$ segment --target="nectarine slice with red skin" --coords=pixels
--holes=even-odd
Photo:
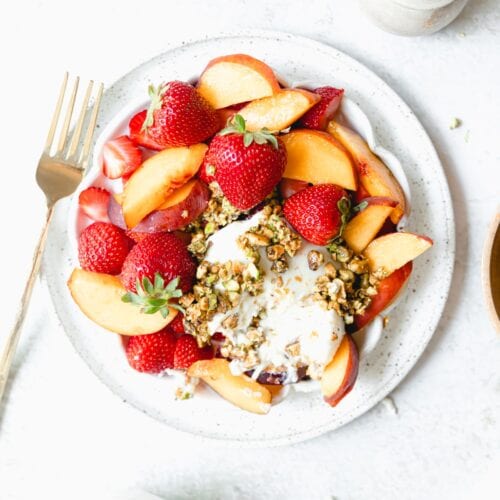
[[[120,200],[121,200],[121,193],[117,194],[116,193],[111,195],[108,204],[108,216],[111,222],[115,225],[123,229],[127,229],[127,227],[123,216],[123,212]]]
[[[357,253],[361,253],[366,247],[376,236],[382,227],[385,221],[390,215],[397,204],[397,202],[388,198],[382,197],[369,197],[362,201],[368,205],[350,220],[344,229],[342,236],[350,248]]]
[[[398,202],[398,206],[393,211],[391,215],[391,219],[396,225],[405,213],[406,207],[406,203],[404,193],[397,180],[389,169],[370,149],[368,145],[362,137],[352,130],[332,120],[327,127],[327,131],[339,141],[349,152],[357,169],[359,178],[359,182],[370,196],[381,196],[390,198]]]
[[[238,112],[245,120],[247,130],[252,131],[256,131],[266,128],[271,131],[278,131],[286,129],[290,126],[316,104],[320,100],[320,96],[311,92],[300,89],[283,89],[270,96],[252,101],[240,110]]]
[[[201,75],[197,85],[198,92],[216,109],[225,108],[232,105],[269,96],[280,90],[280,85],[272,69],[262,61],[245,54],[234,54],[216,58],[210,61]]]
[[[206,209],[210,196],[210,192],[206,184],[197,179],[192,179],[172,193],[167,199],[159,208],[148,215],[133,229],[133,231],[150,233],[162,231],[174,231],[185,227],[200,215]]]
[[[357,185],[356,172],[348,151],[336,139],[326,132],[306,129],[297,129],[280,136],[287,150],[287,163],[283,177],[300,180],[314,184],[332,183],[349,190],[356,190]]]
[[[202,380],[226,400],[244,410],[258,414],[264,414],[268,413],[272,399],[270,391],[264,386],[258,383],[246,375],[233,375],[230,370],[229,363],[226,359],[218,358],[214,358],[209,360],[204,360],[198,361],[192,364],[187,373],[191,377],[196,377]]]
[[[69,290],[75,302],[84,314],[95,323],[110,331],[126,336],[141,335],[158,332],[170,323],[177,314],[177,310],[171,308],[168,315],[165,319],[159,312],[154,314],[145,314],[140,312],[140,308],[132,304],[123,302],[120,298],[128,292],[123,286],[119,277],[77,269],[74,269],[68,281]]]
[[[279,190],[281,195],[283,199],[287,199],[298,192],[310,186],[308,182],[295,179],[282,178],[279,184]]]
[[[377,290],[377,295],[375,295],[363,314],[354,316],[354,322],[357,331],[365,326],[392,304],[403,288],[408,281],[412,271],[413,264],[411,261],[395,271],[386,278],[380,281]]]
[[[334,407],[351,391],[355,383],[358,374],[359,362],[359,358],[357,346],[351,336],[346,333],[342,340],[330,363],[326,366],[321,379],[321,391],[325,401],[329,404]]]
[[[145,161],[132,175],[124,188],[122,205],[124,218],[128,228],[135,228],[144,217],[163,204],[171,194],[194,176],[200,167],[208,146],[201,143],[187,147],[168,148],[159,152]]]
[[[364,254],[368,261],[369,268],[373,272],[379,269],[383,269],[388,275],[403,266],[408,262],[413,260],[433,246],[433,242],[429,237],[407,232],[396,232],[384,235],[373,240],[364,250]]]

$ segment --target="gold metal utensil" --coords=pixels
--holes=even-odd
[[[68,74],[66,72],[61,88],[44,149],[40,158],[36,173],[36,181],[46,196],[47,208],[46,220],[34,254],[31,271],[22,296],[21,303],[14,326],[8,338],[0,360],[0,402],[4,393],[11,365],[19,339],[23,323],[28,307],[36,277],[38,273],[50,223],[53,213],[55,202],[73,193],[82,180],[88,161],[92,139],[96,125],[97,117],[103,90],[103,83],[99,84],[93,104],[89,107],[89,103],[93,92],[94,83],[90,80],[85,94],[77,121],[72,134],[69,133],[73,111],[78,90],[79,78],[75,78],[66,106],[66,111],[61,127],[59,138],[56,145],[54,139],[58,125],[68,82]],[[90,117],[86,120],[89,113]]]

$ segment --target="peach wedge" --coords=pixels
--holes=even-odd
[[[252,101],[237,112],[245,119],[247,131],[255,131],[265,128],[272,131],[279,131],[288,128],[313,106],[320,100],[320,96],[311,92],[300,89],[283,89],[271,96]]]
[[[380,281],[377,288],[377,292],[363,314],[354,316],[354,322],[357,331],[369,323],[392,303],[403,289],[411,274],[413,265],[411,261],[406,264],[392,273],[386,278]]]
[[[325,401],[332,406],[336,406],[352,389],[357,377],[359,365],[359,359],[357,347],[354,341],[350,335],[345,335],[335,353],[333,358],[324,370],[321,381],[321,391]]]
[[[376,196],[387,197],[396,201],[398,204],[391,214],[391,219],[394,224],[397,224],[405,212],[406,208],[406,204],[404,194],[402,189],[395,177],[385,164],[372,152],[367,144],[362,137],[352,130],[332,120],[327,127],[327,131],[341,143],[349,152],[354,161],[355,165],[357,169],[360,183],[370,196]]]
[[[350,190],[356,190],[356,172],[348,152],[338,141],[326,132],[304,129],[298,129],[280,136],[285,145],[287,152],[287,163],[283,177],[308,182],[313,184],[332,183]]]
[[[420,255],[430,248],[433,244],[432,240],[425,236],[407,232],[394,232],[379,237],[373,240],[365,249],[364,254],[368,260],[369,267],[372,272],[378,269],[382,268],[389,274],[400,268]]]
[[[214,359],[197,361],[188,369],[188,375],[192,377],[196,377],[202,380],[225,399],[240,408],[253,413],[262,414],[268,413],[271,403],[272,397],[270,391],[265,387],[245,375],[233,375],[230,370],[229,363],[226,359],[215,358]]]
[[[370,197],[362,200],[368,204],[365,208],[350,220],[343,231],[342,236],[350,248],[357,253],[361,253],[366,247],[376,236],[382,227],[385,221],[390,215],[397,204],[394,200],[382,197]]]
[[[74,269],[68,281],[68,286],[73,299],[85,315],[102,327],[113,332],[128,336],[148,334],[157,332],[169,324],[177,314],[176,310],[170,308],[169,315],[164,319],[160,313],[150,315],[141,313],[139,308],[131,304],[123,302],[121,298],[126,292],[119,278],[115,276],[87,271],[80,269]]]
[[[210,61],[200,77],[197,87],[198,92],[216,109],[224,108],[236,104],[254,100],[273,95],[280,90],[279,84],[271,68],[261,61],[245,54],[235,54],[216,58]]]
[[[147,215],[163,204],[174,191],[184,184],[196,174],[203,160],[205,153],[208,148],[205,144],[197,144],[192,146],[165,149],[146,160],[132,175],[125,186],[123,194],[123,214],[125,222],[128,228],[133,228]]]

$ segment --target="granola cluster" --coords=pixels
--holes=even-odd
[[[273,199],[269,204],[264,207],[262,211],[262,216],[257,225],[238,238],[238,243],[245,253],[253,262],[258,263],[260,259],[259,247],[265,247],[265,254],[268,260],[272,263],[271,270],[277,273],[284,273],[288,268],[288,259],[294,256],[301,246],[301,237],[289,227],[282,215],[281,210],[281,205]]]
[[[207,238],[221,228],[234,221],[244,213],[233,206],[223,194],[217,183],[214,182],[209,185],[211,192],[211,196],[207,208],[196,221],[192,223],[188,226],[187,230],[192,233],[192,239],[188,249],[198,260],[202,260],[208,248]]]
[[[382,269],[370,273],[367,259],[361,255],[356,255],[348,248],[340,244],[332,244],[327,248],[331,253],[333,262],[327,262],[324,266],[324,273],[316,279],[313,298],[320,302],[325,309],[333,309],[344,319],[345,324],[352,324],[356,315],[363,314],[376,294],[379,282],[387,275]]]
[[[238,261],[229,261],[221,264],[202,261],[198,266],[196,276],[197,280],[192,292],[184,295],[179,299],[179,303],[185,310],[184,325],[187,331],[197,338],[200,345],[210,342],[210,334],[208,328],[208,322],[218,313],[225,313],[239,304],[243,291],[253,296],[262,293],[264,274],[255,263],[244,264]],[[237,317],[231,316],[226,320],[236,322],[233,327],[237,327]]]

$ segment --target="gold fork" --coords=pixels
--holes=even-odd
[[[14,326],[8,338],[0,360],[0,403],[4,393],[9,373],[31,296],[36,277],[38,273],[50,223],[53,214],[55,202],[73,193],[81,181],[87,165],[103,89],[103,83],[99,84],[97,93],[93,105],[88,109],[93,87],[93,81],[89,82],[82,104],[79,116],[70,139],[69,132],[74,106],[78,90],[79,78],[75,79],[69,98],[66,111],[59,138],[53,153],[54,140],[65,96],[68,80],[68,73],[65,74],[44,149],[40,158],[36,173],[36,181],[46,196],[47,208],[46,220],[33,257],[32,268],[21,299],[21,303]],[[86,113],[90,112],[90,118],[84,132]],[[82,133],[84,137],[83,142],[80,148]]]

